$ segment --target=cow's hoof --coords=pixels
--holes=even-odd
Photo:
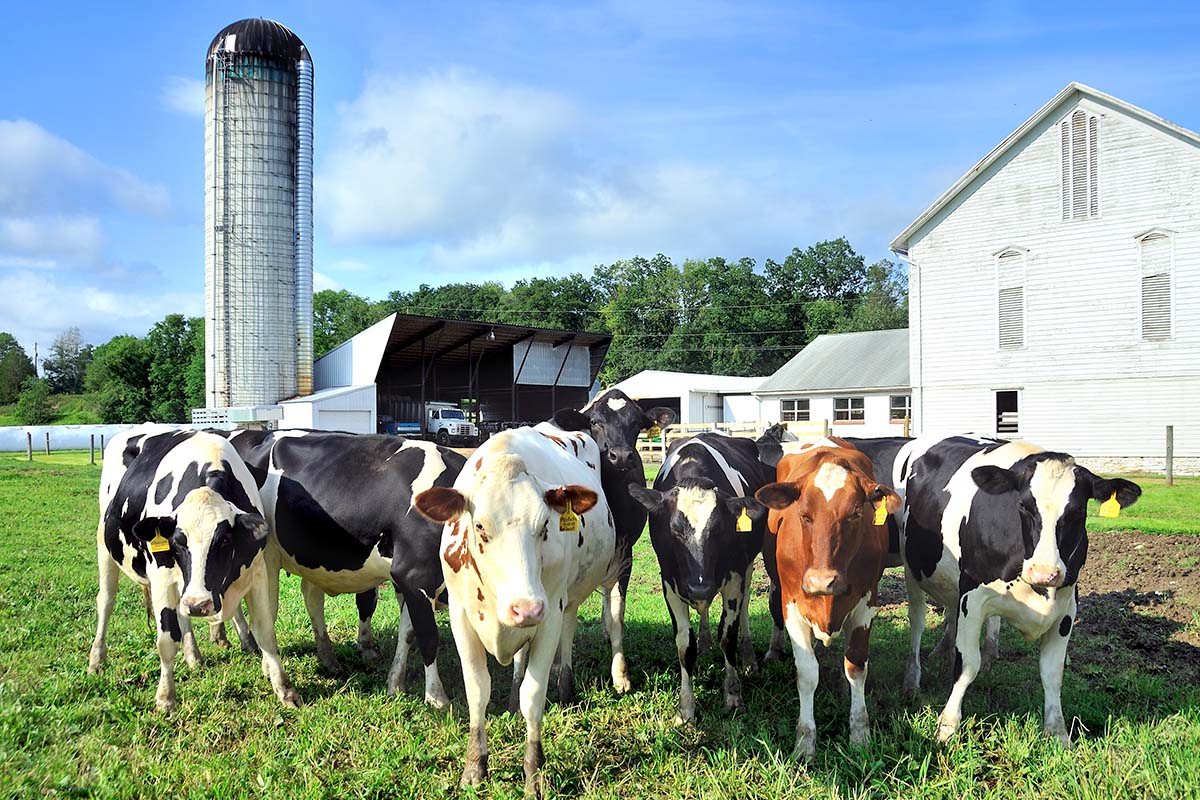
[[[684,711],[680,710],[676,715],[672,723],[677,727],[685,727],[690,728],[695,726],[695,715],[694,711],[690,713],[685,713]]]
[[[851,723],[850,740],[851,744],[855,746],[862,747],[866,746],[869,741],[869,728],[867,722],[857,724]]]
[[[809,763],[815,756],[815,732],[807,731],[799,735],[795,746],[791,755],[791,760],[801,763]]]
[[[945,720],[940,718],[937,730],[936,738],[939,743],[945,743],[951,739],[957,731],[958,727],[958,723]]]
[[[527,800],[541,800],[544,796],[544,792],[541,769],[535,775],[526,781],[524,792],[524,797]]]
[[[94,675],[102,672],[106,663],[106,653],[93,651],[90,655],[87,669],[87,673]]]
[[[743,697],[739,694],[732,694],[725,697],[725,706],[726,710],[732,712],[743,707]]]
[[[748,661],[743,661],[742,666],[742,672],[744,676],[749,676],[757,674],[759,671],[759,666],[756,660],[752,659]]]
[[[360,647],[359,652],[361,659],[367,662],[373,662],[378,661],[381,657],[380,651],[372,645],[364,647]]]
[[[767,663],[783,660],[784,656],[783,651],[776,649],[771,649],[764,655],[763,660],[764,664]]]
[[[1064,726],[1045,727],[1045,734],[1049,737],[1057,741],[1060,745],[1066,749],[1071,749],[1073,745],[1071,738]]]
[[[203,661],[199,654],[185,653],[184,656],[184,661],[189,668],[196,669],[203,665]]]
[[[398,694],[402,694],[406,692],[406,676],[402,670],[398,673],[389,673],[387,684],[387,691],[389,695],[393,696]]]
[[[460,784],[463,787],[478,785],[486,779],[488,774],[486,760],[467,764],[463,772]]]
[[[176,705],[176,700],[173,694],[165,697],[156,697],[156,712],[165,713],[172,711]]]
[[[520,712],[520,706],[519,687],[514,687],[513,691],[510,694],[507,707],[508,712],[512,714],[516,714]],[[564,703],[573,702],[573,700],[569,701],[563,700]]]
[[[288,687],[280,697],[280,701],[282,705],[288,708],[297,709],[301,707],[302,701],[300,697],[294,688]]]
[[[449,709],[451,704],[443,689],[442,691],[439,686],[439,691],[435,692],[431,692],[427,691],[424,698],[426,703],[433,708],[442,711]]]
[[[631,681],[627,675],[613,676],[613,687],[617,694],[624,694],[629,693],[632,689],[632,685]]]
[[[341,674],[342,670],[340,663],[336,658],[331,655],[329,658],[321,657],[319,659],[323,670],[328,674],[335,675]]]
[[[252,635],[244,639],[240,640],[240,648],[245,653],[256,655],[260,655],[261,653],[256,641]]]

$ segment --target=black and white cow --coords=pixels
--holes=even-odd
[[[250,626],[262,654],[263,670],[282,704],[296,708],[300,701],[280,663],[274,629],[275,611],[269,593],[265,551],[268,535],[259,493],[245,464],[227,440],[207,433],[191,431],[164,431],[158,426],[119,434],[106,448],[99,495],[100,519],[97,530],[97,553],[99,570],[98,625],[89,660],[89,672],[98,672],[107,660],[106,634],[120,571],[149,589],[152,616],[156,622],[161,674],[155,702],[160,711],[175,706],[174,661],[186,630],[189,640],[189,664],[199,663],[189,620],[194,617],[220,621],[233,616],[244,597],[251,613]]]
[[[616,542],[614,559],[621,567],[608,573],[613,581],[602,584],[603,616],[612,648],[611,674],[614,687],[619,694],[632,689],[623,649],[624,611],[633,562],[632,550],[645,527],[647,514],[643,506],[630,496],[628,486],[645,487],[646,480],[642,461],[637,449],[637,439],[642,431],[655,426],[668,426],[676,420],[673,409],[658,406],[644,411],[639,404],[619,389],[609,389],[599,394],[579,411],[570,410],[558,411],[552,423],[542,423],[538,428],[553,433],[554,427],[563,432],[588,431],[600,449],[600,470],[603,491],[614,519]],[[575,694],[571,688],[561,702],[570,702]],[[515,689],[509,707],[515,711],[516,695]]]
[[[1066,745],[1071,744],[1061,708],[1061,684],[1067,646],[1076,612],[1077,582],[1087,554],[1086,512],[1088,500],[1115,501],[1124,508],[1140,497],[1141,487],[1125,479],[1101,479],[1063,453],[1047,452],[1033,444],[992,439],[920,437],[904,445],[895,458],[895,486],[904,485],[907,512],[902,534],[913,648],[905,684],[915,688],[920,682],[919,645],[925,617],[925,594],[930,595],[957,617],[954,687],[939,720],[937,738],[943,742],[955,733],[960,721],[963,696],[980,669],[980,631],[990,617],[1004,617],[1028,639],[1039,638],[1045,732]]]
[[[428,488],[452,486],[466,460],[460,454],[432,443],[395,436],[290,430],[271,433],[243,452],[259,484],[274,546],[267,551],[272,571],[272,595],[278,603],[278,568],[301,577],[302,594],[314,629],[319,659],[331,671],[339,668],[324,622],[325,595],[357,593],[360,618],[359,643],[362,650],[373,649],[369,631],[377,586],[391,580],[402,609],[396,651],[388,677],[388,691],[394,694],[405,690],[407,656],[414,637],[425,666],[425,701],[439,709],[449,704],[437,670],[438,633],[432,608],[444,584],[438,552],[443,527],[421,516],[412,505],[415,496]]]
[[[674,628],[676,648],[681,669],[681,690],[677,722],[690,723],[696,718],[692,681],[698,647],[692,631],[690,609],[695,609],[705,620],[711,603],[720,593],[722,614],[718,630],[726,671],[724,688],[726,708],[742,706],[741,688],[735,664],[738,639],[741,633],[743,665],[752,666],[755,656],[748,635],[749,586],[754,560],[762,546],[768,510],[752,497],[757,490],[775,479],[774,471],[761,462],[755,442],[708,432],[672,444],[652,489],[632,484],[628,492],[649,511],[651,538],[661,570],[664,595]]]
[[[783,423],[775,423],[767,428],[764,432],[755,442],[758,448],[760,460],[772,468],[776,466],[784,454],[784,448],[786,444],[799,441],[797,436],[789,432]]]

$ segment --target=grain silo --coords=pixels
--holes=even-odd
[[[267,405],[312,391],[312,161],[313,63],[302,40],[281,23],[262,19],[248,19],[233,23],[218,33],[208,48],[206,66],[205,182],[206,404],[210,409]]]

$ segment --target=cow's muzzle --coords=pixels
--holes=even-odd
[[[804,574],[802,582],[802,589],[807,594],[815,596],[840,596],[845,594],[848,590],[847,582],[841,574],[834,570],[821,570],[809,569]]]
[[[514,627],[530,627],[541,623],[544,619],[545,603],[539,600],[519,600],[511,603],[507,611],[507,623]]]
[[[607,452],[607,459],[611,466],[620,471],[628,470],[633,464],[634,454],[633,450],[628,448],[610,448]]]
[[[207,617],[212,615],[215,610],[215,605],[212,598],[200,599],[186,597],[181,601],[187,616],[192,617]]]
[[[1042,588],[1056,588],[1062,586],[1066,575],[1057,566],[1029,565],[1022,571],[1022,580],[1032,586]]]

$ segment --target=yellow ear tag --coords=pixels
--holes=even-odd
[[[165,552],[170,550],[170,545],[167,539],[162,536],[160,532],[156,530],[155,536],[149,541],[149,550],[154,553],[161,552]]]
[[[745,533],[752,531],[752,521],[747,512],[746,508],[744,506],[740,515],[736,521],[736,532]]]
[[[566,510],[560,516],[559,531],[574,531],[578,530],[579,524],[579,516],[572,511],[570,500],[566,505]]]
[[[886,500],[881,500],[877,502],[875,509],[874,524],[877,526],[886,524],[886,519],[888,514],[886,506]]]
[[[1099,516],[1110,518],[1118,518],[1121,507],[1119,503],[1116,499],[1116,492],[1113,492],[1112,496],[1107,500],[1100,504]]]

